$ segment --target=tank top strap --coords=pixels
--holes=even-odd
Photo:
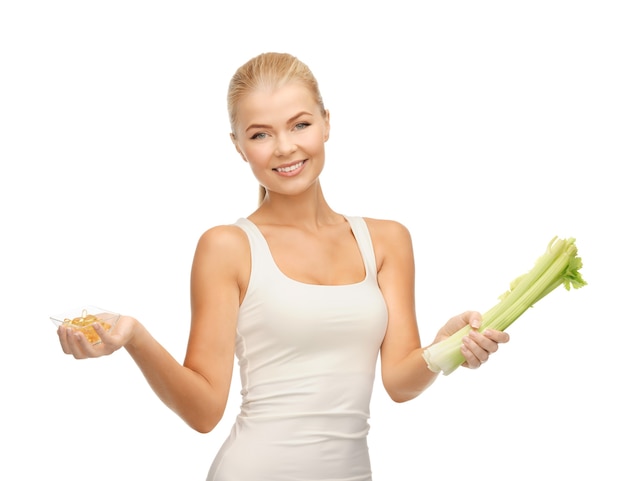
[[[376,280],[377,278],[377,267],[373,245],[367,225],[363,217],[353,216],[344,216],[350,224],[353,233],[355,237],[363,258],[368,278]]]
[[[280,272],[274,261],[268,244],[258,227],[251,221],[246,218],[238,218],[235,225],[241,228],[247,235],[250,245],[251,260],[252,264],[251,280],[256,277],[256,274],[262,272],[265,279],[271,276],[280,276]]]
[[[254,223],[247,219],[242,217],[238,219],[234,224],[239,227],[246,232],[251,243],[254,243],[256,248],[257,246],[266,244],[263,237],[261,233]]]

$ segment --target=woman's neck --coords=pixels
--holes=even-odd
[[[265,199],[256,211],[249,216],[250,220],[258,224],[266,224],[300,226],[312,229],[325,225],[343,222],[343,217],[332,210],[325,199],[320,186],[298,195],[284,195],[272,192],[267,192]]]

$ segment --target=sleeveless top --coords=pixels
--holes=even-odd
[[[377,270],[372,243],[365,221],[360,217],[346,217],[360,250],[365,268],[365,278],[358,283],[345,285],[319,285],[302,283],[287,277],[274,262],[268,245],[257,225],[242,217],[236,223],[248,236],[251,252],[251,272],[248,288],[239,312],[236,340],[236,354],[240,368],[242,404],[230,434],[213,461],[206,481],[371,481],[371,470],[366,436],[369,430],[369,408],[379,350],[387,327],[387,308],[377,282]]]

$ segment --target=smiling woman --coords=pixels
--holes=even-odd
[[[334,212],[323,195],[320,178],[325,162],[325,148],[331,125],[314,76],[303,62],[289,54],[267,53],[255,57],[239,68],[231,80],[228,98],[232,143],[264,190],[259,207],[247,217],[205,230],[197,244],[191,275],[191,326],[185,360],[181,365],[148,332],[144,325],[131,316],[122,315],[110,333],[95,325],[102,342],[94,346],[80,333],[61,326],[58,332],[63,351],[77,358],[98,357],[125,347],[161,400],[190,426],[200,432],[211,432],[224,415],[236,356],[239,362],[241,383],[241,411],[209,470],[207,481],[282,481],[305,480],[368,481],[372,479],[368,445],[370,405],[376,366],[380,359],[383,386],[391,399],[400,403],[415,398],[432,384],[438,376],[426,366],[415,313],[414,263],[411,236],[401,223]],[[451,318],[437,333],[433,342],[441,341],[467,327],[461,349],[466,367],[477,368],[508,339],[508,334],[491,329],[479,331],[481,318],[478,312],[469,311]]]

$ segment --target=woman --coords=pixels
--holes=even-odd
[[[404,226],[394,221],[345,216],[333,211],[325,200],[320,183],[331,124],[316,82],[308,67],[289,54],[266,53],[253,58],[237,70],[230,83],[228,98],[232,142],[261,185],[260,207],[232,225],[215,226],[199,238],[191,273],[191,327],[186,357],[181,366],[136,319],[124,315],[110,334],[97,327],[103,342],[92,347],[82,334],[59,327],[59,336],[64,352],[78,358],[105,356],[124,346],[161,400],[194,429],[209,433],[222,418],[227,402],[235,354],[239,360],[243,403],[230,435],[213,462],[207,480],[216,481],[371,480],[367,442],[369,407],[377,359],[380,354],[382,383],[391,398],[399,403],[415,398],[438,377],[424,363],[414,304],[414,263],[411,237]],[[477,368],[508,339],[507,333],[471,330],[462,347],[466,367]],[[478,329],[481,317],[476,311],[454,316],[440,329],[433,342],[438,342],[468,324]]]

